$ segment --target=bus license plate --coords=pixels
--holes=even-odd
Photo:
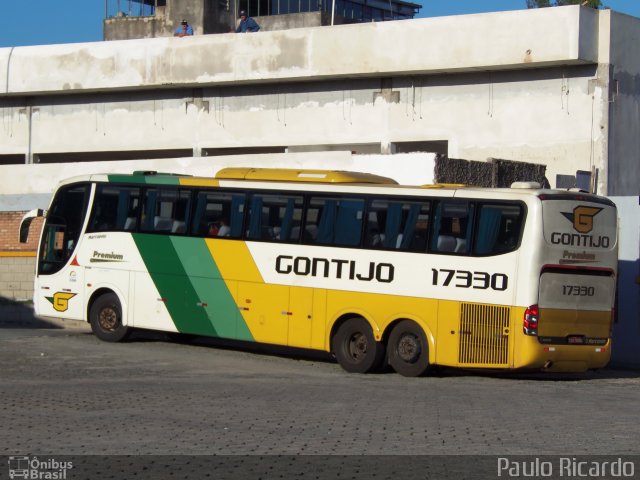
[[[584,344],[585,342],[584,336],[573,335],[567,337],[567,343],[570,344]]]

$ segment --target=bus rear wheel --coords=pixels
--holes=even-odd
[[[379,367],[384,356],[384,344],[375,341],[371,327],[365,319],[361,317],[356,317],[345,321],[338,329],[332,339],[332,350],[338,362],[345,371],[353,373],[367,373],[373,371]]]
[[[113,342],[118,342],[123,340],[130,334],[130,328],[122,324],[122,309],[118,297],[113,293],[109,293],[99,296],[93,303],[90,310],[90,322],[93,333],[99,338],[104,341]]]
[[[429,357],[428,344],[424,332],[420,326],[414,322],[409,320],[403,320],[395,326],[391,332],[387,345],[388,357],[388,362],[395,371],[401,375],[408,377],[415,377],[423,375],[429,370]]]

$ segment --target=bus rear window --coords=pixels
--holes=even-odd
[[[520,240],[524,214],[522,205],[516,204],[483,204],[479,206],[477,230],[475,237],[474,253],[479,256],[494,255],[511,252],[515,250],[519,244]]]

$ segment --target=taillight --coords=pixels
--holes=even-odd
[[[535,336],[538,334],[538,326],[539,312],[538,305],[532,305],[525,310],[523,324],[523,330],[526,335],[530,335]]]

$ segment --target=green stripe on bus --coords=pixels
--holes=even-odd
[[[174,185],[179,186],[179,177],[175,176],[151,175],[147,176],[143,175],[122,175],[112,174],[108,176],[109,182],[118,183],[141,184]]]
[[[239,313],[237,305],[210,252],[204,240],[182,237],[172,237],[172,243],[185,270],[189,276],[193,287],[202,303],[207,304],[203,307],[206,312],[219,337],[232,338],[250,341],[254,340],[245,322]]]
[[[134,234],[133,237],[149,273],[162,298],[177,329],[181,332],[203,335],[218,336],[217,332],[211,323],[204,309],[198,305],[200,299],[190,280],[179,256],[172,244],[171,237],[162,235]]]
[[[165,299],[167,308],[176,327],[180,332],[252,341],[254,340],[246,324],[239,313],[234,299],[210,253],[204,240],[199,238],[173,237],[161,235],[133,234],[134,239],[152,279],[161,296]]]

